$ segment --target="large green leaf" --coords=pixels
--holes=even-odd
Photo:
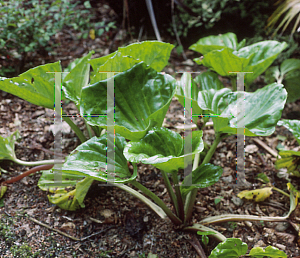
[[[97,71],[94,76],[91,76],[90,84],[93,84],[100,81],[108,79],[107,78],[107,74],[106,72],[102,72],[100,71],[105,71],[109,72],[112,71],[117,73],[125,71],[131,68],[135,65],[140,62],[140,61],[129,56],[122,56],[120,52],[116,52],[115,55],[108,59],[107,60],[103,65],[97,67]]]
[[[238,46],[237,38],[235,34],[228,32],[230,33],[223,34],[216,36],[210,36],[202,38],[197,42],[189,47],[189,49],[196,51],[202,54],[203,55],[205,55],[210,52],[210,51],[223,49],[225,47],[231,48],[233,50],[237,50]]]
[[[233,53],[238,56],[242,58],[250,59],[250,63],[246,69],[247,71],[254,72],[245,77],[245,84],[249,85],[260,75],[268,68],[282,51],[287,47],[287,43],[284,42],[282,43],[275,41],[268,40],[266,41],[259,42],[243,48]],[[242,69],[238,71],[243,71]]]
[[[166,128],[162,127],[163,128],[154,128],[148,132],[146,136],[139,141],[132,141],[127,144],[124,149],[124,156],[130,161],[136,163],[141,162],[145,164],[150,164],[166,172],[170,173],[174,171],[177,171],[185,166],[184,161],[184,156],[191,155],[193,158],[195,154],[200,152],[203,150],[204,146],[202,139],[202,131],[192,131],[192,152],[190,153],[184,154],[184,141],[179,134],[170,130]]]
[[[282,84],[273,83],[262,88],[253,93],[242,92],[246,99],[240,98],[237,103],[237,97],[241,92],[230,92],[230,90],[225,88],[218,91],[212,90],[199,92],[198,101],[199,106],[204,110],[209,110],[210,112],[219,116],[213,118],[214,128],[216,132],[219,132],[231,134],[235,134],[240,130],[244,130],[245,125],[245,136],[252,136],[259,135],[264,136],[272,134],[275,130],[275,127],[281,116],[282,111],[286,102],[287,94]],[[245,116],[244,118],[237,108],[239,102],[245,109]]]
[[[204,72],[199,75],[194,79],[197,84],[199,84],[200,88],[200,91],[212,89],[219,90],[225,87],[218,77],[218,74],[214,73],[216,72],[212,72],[206,71],[208,72]]]
[[[0,81],[0,90],[2,90],[17,96],[33,104],[51,109],[54,109],[54,90],[55,76],[54,72],[62,72],[61,68],[60,61],[44,65],[38,66],[29,70],[22,74],[17,77],[5,79]]]
[[[81,207],[84,208],[85,206],[83,202],[86,195],[88,191],[90,186],[94,180],[93,178],[85,177],[80,175],[72,174],[72,171],[67,172],[61,172],[62,180],[61,182],[54,181],[54,174],[51,169],[47,171],[43,171],[43,173],[39,180],[38,184],[39,188],[50,193],[47,196],[50,202],[58,206],[63,209],[68,210],[74,211]]]
[[[237,258],[241,256],[241,255],[245,255],[247,252],[248,248],[247,244],[241,241],[240,239],[236,238],[228,238],[223,242],[219,243],[213,250],[208,258]]]
[[[233,54],[233,50],[229,48],[222,48],[224,49],[212,51],[205,55],[203,59],[199,60],[200,59],[195,59],[195,61],[199,64],[201,64],[217,72],[219,75],[224,76],[233,76],[237,77],[235,73],[228,73],[231,72],[238,71],[249,72],[248,67],[248,65],[250,61],[250,59],[245,58],[237,56],[238,55]],[[246,78],[247,74],[245,77]]]
[[[236,73],[228,73],[236,71],[243,72],[253,72],[245,75],[245,84],[250,85],[254,80],[256,78],[266,70],[283,50],[287,47],[287,43],[280,43],[276,41],[262,41],[240,49],[236,51],[232,51],[232,49],[226,47],[220,50],[215,50],[210,52],[205,55],[203,59],[194,59],[198,64],[202,64],[207,67],[215,71],[222,76],[236,76]]]
[[[134,65],[142,61],[151,67],[159,73],[167,64],[170,56],[171,51],[174,46],[168,43],[161,42],[157,41],[145,41],[138,43],[134,43],[128,46],[118,48],[118,50],[108,56],[95,59],[89,61],[93,68],[94,72],[91,77],[91,84],[106,79],[107,77],[106,73],[98,73],[101,72],[121,72],[125,71],[129,69]]]
[[[88,84],[89,78],[90,65],[88,61],[94,52],[95,51],[91,51],[89,54],[81,58],[76,60],[69,65],[68,74],[63,74],[62,90],[64,91],[66,97],[71,100],[77,105],[79,104],[82,88]]]
[[[83,176],[88,176],[96,180],[106,182],[110,180],[107,177],[107,170],[106,172],[107,163],[114,164],[115,168],[113,175],[114,175],[114,183],[121,183],[128,182],[136,178],[136,168],[133,176],[128,168],[127,161],[123,154],[123,150],[126,143],[126,139],[116,134],[115,136],[115,161],[111,160],[107,160],[107,134],[102,135],[104,136],[98,137],[94,137],[83,143],[79,146],[68,156],[66,162],[63,164],[62,171],[68,173],[69,170],[72,174],[77,174]],[[109,144],[113,145],[114,143],[110,142]]]
[[[200,166],[193,170],[191,174],[187,176],[184,180],[189,180],[191,180],[188,182],[192,182],[192,186],[184,186],[184,181],[183,182],[183,183],[180,187],[181,192],[183,196],[186,196],[192,189],[197,188],[203,188],[208,187],[212,185],[217,182],[221,176],[223,172],[223,168],[218,166],[215,166],[211,164],[207,163]],[[188,179],[188,178],[192,177],[192,180]]]
[[[162,71],[162,70],[168,63],[171,51],[174,47],[172,44],[156,41],[146,41],[142,42],[134,43],[128,46],[119,48],[118,51],[123,56],[130,56],[136,59],[144,62],[158,72]]]
[[[207,110],[214,114],[215,115],[220,115],[218,112],[218,103],[219,103],[221,98],[226,94],[231,92],[232,91],[228,88],[224,88],[220,90],[218,90],[212,89],[199,92],[198,97],[198,101],[199,107],[203,109],[203,110]]]
[[[152,126],[162,126],[163,120],[176,89],[175,79],[169,75],[160,74],[145,64],[141,62],[130,69],[114,76],[115,108],[115,132],[120,134],[127,139],[134,140],[138,140],[142,138]],[[107,114],[107,79],[106,80],[84,87],[82,91],[80,107],[80,111],[82,115],[94,115],[85,118],[88,123],[94,126],[99,126],[103,128],[107,128],[107,122],[106,117],[96,115]]]

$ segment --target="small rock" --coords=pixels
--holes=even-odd
[[[145,221],[143,222],[148,222],[149,221],[149,217],[147,216],[145,216],[143,220]]]
[[[225,154],[223,153],[218,154],[220,155],[220,158],[225,158]]]
[[[253,242],[254,240],[254,238],[249,236],[247,236],[247,239],[249,242]]]
[[[187,61],[182,62],[183,65],[194,66],[195,63],[190,59],[185,60]]]
[[[275,230],[279,232],[282,232],[287,231],[285,230],[289,227],[289,223],[287,222],[280,222],[275,226]]]
[[[222,177],[222,180],[226,183],[231,183],[233,179],[231,175],[227,177]]]
[[[234,196],[231,198],[231,200],[236,206],[240,206],[244,203],[243,200],[238,197]]]
[[[247,145],[245,148],[245,152],[248,153],[256,153],[258,151],[258,147],[256,145],[252,144],[251,145]]]
[[[266,244],[262,241],[264,240],[260,240],[253,246],[256,247],[266,247]]]
[[[286,246],[278,243],[274,244],[274,247],[275,245],[278,249],[285,250],[286,250]]]

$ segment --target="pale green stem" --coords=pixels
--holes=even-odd
[[[68,123],[68,124],[75,133],[80,140],[82,144],[84,142],[87,140],[83,133],[82,132],[74,123],[69,117],[63,116],[64,121]],[[65,113],[62,114],[66,115]]]
[[[169,179],[167,173],[165,171],[161,170],[162,175],[164,182],[164,183],[166,187],[168,192],[171,199],[171,203],[174,205],[176,212],[177,216],[179,216],[179,211],[177,199],[175,195]]]
[[[230,221],[287,221],[288,216],[282,217],[265,217],[252,215],[248,215],[230,214],[224,214],[226,215],[215,216],[209,217],[204,219],[199,222],[204,225],[207,224],[220,223]]]
[[[177,214],[182,221],[184,220],[184,207],[182,197],[180,190],[179,182],[178,179],[177,175],[177,171],[173,171],[175,172],[172,172],[172,176],[175,190],[177,199],[178,208],[178,212]]]
[[[61,160],[61,162],[59,162],[56,160],[49,160],[35,161],[29,162],[25,161],[15,158],[11,160],[21,165],[28,166],[37,166],[41,165],[56,164],[60,164],[64,163],[64,160]]]
[[[156,202],[156,203],[167,215],[174,224],[179,226],[180,224],[181,226],[182,222],[176,215],[175,216],[172,212],[161,199],[148,189],[141,184],[136,181],[131,181],[130,183],[134,186],[140,190],[146,195]]]
[[[197,194],[198,190],[198,188],[194,188],[190,193],[190,196],[188,200],[187,198],[186,205],[186,213],[185,222],[189,221],[191,219],[193,208]],[[216,136],[214,141],[206,155],[201,165],[204,164],[209,163],[209,162],[216,150],[217,146],[221,140],[221,138],[220,133],[216,133]],[[195,170],[197,167],[196,165],[196,167]],[[194,168],[193,169],[194,171]]]
[[[187,214],[193,212],[188,210],[193,208],[194,207],[190,208],[189,208],[190,206],[189,205],[192,198],[195,198],[195,196],[193,195],[197,194],[197,191],[190,191],[187,195],[185,202],[184,210],[185,212],[185,218],[184,223],[186,223],[187,222],[186,217]],[[198,167],[200,158],[200,153],[196,153],[195,158],[193,164],[193,166],[192,171],[193,171]]]
[[[289,197],[291,196],[282,190],[278,188],[274,187],[271,188],[283,194],[283,195],[287,195],[285,196]]]
[[[208,152],[207,153],[207,154],[203,160],[201,165],[204,164],[205,164],[209,163],[212,157],[215,152],[218,145],[222,138],[221,139],[220,133],[216,133],[215,139]]]
[[[85,124],[88,132],[89,138],[90,139],[93,137],[90,125],[87,123],[85,119],[84,120]]]
[[[165,219],[167,216],[165,212],[157,205],[151,201],[143,195],[138,192],[130,187],[123,184],[113,183],[109,183],[121,189],[126,191],[134,196],[139,199],[147,205],[157,214],[163,219]]]

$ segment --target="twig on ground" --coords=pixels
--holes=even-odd
[[[253,141],[260,145],[262,147],[272,155],[275,157],[281,158],[276,151],[272,149],[263,142],[260,140],[256,138],[253,138]]]
[[[92,234],[88,236],[81,238],[80,239],[72,236],[59,230],[49,226],[49,225],[43,223],[31,217],[28,217],[30,220],[40,225],[45,227],[58,233],[71,239],[75,241],[83,241],[89,238],[102,233],[113,228],[115,228],[115,226],[111,226],[100,231]]]
[[[71,239],[77,241],[81,241],[81,239],[79,239],[70,235],[67,234],[59,230],[49,226],[48,225],[41,222],[31,217],[28,217],[30,220],[40,225],[45,227],[58,233]]]

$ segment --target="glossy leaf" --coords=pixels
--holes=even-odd
[[[218,74],[217,74],[213,72],[208,72],[208,71],[202,73],[196,77],[195,77],[194,81],[200,85],[200,91],[212,89],[219,90],[225,87],[218,77]]]
[[[123,56],[130,56],[138,60],[142,61],[158,72],[162,71],[163,69],[168,63],[171,51],[174,47],[172,44],[156,41],[146,41],[142,42],[134,43],[128,46],[119,48],[118,51]]]
[[[54,180],[54,174],[52,169],[47,171],[43,171],[43,173],[39,180],[38,184],[39,188],[44,191],[48,191],[49,193],[47,196],[50,202],[54,204],[63,209],[68,210],[74,211],[80,208],[84,208],[85,206],[83,202],[88,190],[94,179],[86,177],[80,175],[72,174],[72,172],[61,172],[62,179],[61,183]]]
[[[202,38],[196,43],[190,46],[189,49],[196,51],[202,54],[203,55],[205,55],[210,52],[210,51],[223,49],[225,47],[231,48],[233,50],[237,50],[238,48],[238,44],[236,35],[233,33],[229,32],[229,33],[222,34],[217,36],[210,36]]]
[[[164,118],[176,89],[175,79],[169,75],[165,75],[158,73],[150,67],[143,63],[139,63],[127,71],[121,73],[114,76],[115,108],[115,132],[130,140],[139,140],[146,134],[149,129],[155,126],[161,126]],[[92,115],[85,118],[88,123],[93,126],[99,126],[102,128],[107,128],[107,121],[105,116],[98,116],[107,114],[107,80],[83,87],[81,98],[80,109],[81,115]]]
[[[241,241],[240,239],[236,238],[228,238],[223,242],[219,243],[216,248],[215,247],[208,258],[237,258],[241,256],[241,255],[245,255],[247,252],[248,248],[247,244]]]
[[[272,194],[272,187],[265,187],[265,188],[253,190],[245,190],[239,193],[237,196],[242,199],[243,198],[245,198],[249,200],[253,200],[253,199],[257,202],[263,201],[267,198]]]
[[[249,85],[270,66],[280,53],[287,47],[287,43],[284,42],[282,43],[275,41],[267,40],[250,45],[243,48],[233,53],[241,58],[245,58],[250,59],[250,61],[247,68],[244,68],[248,71],[253,73],[245,75],[245,83]],[[240,71],[245,71],[243,70],[237,70]]]
[[[200,166],[196,169],[189,175],[185,178],[181,186],[180,187],[181,192],[184,197],[192,190],[196,188],[203,188],[211,186],[219,180],[223,172],[223,168],[218,166],[215,166],[211,164],[207,163]],[[193,183],[191,186],[184,186],[184,181],[191,177],[192,175],[192,180],[188,181]]]
[[[219,50],[212,51],[206,54],[202,60],[197,59],[195,60],[198,64],[202,64],[207,67],[215,71],[222,76],[236,76],[235,72],[231,74],[229,72],[239,71],[248,72],[253,72],[251,73],[245,74],[245,84],[250,85],[254,80],[256,78],[266,70],[283,50],[287,47],[287,43],[280,43],[276,41],[262,41],[242,48],[237,51],[233,51],[229,48],[226,48]]]
[[[282,251],[277,248],[276,248],[272,246],[269,246],[264,249],[261,247],[255,247],[252,249],[251,250],[249,254],[251,257],[260,258],[266,257],[277,258],[287,258],[287,255]]]
[[[239,98],[237,103],[237,96],[241,93],[237,92],[232,92],[227,88],[216,91],[212,89],[207,91],[203,91],[199,92],[198,101],[199,106],[204,110],[208,110],[213,114],[219,116],[212,118],[215,131],[224,133],[235,134],[241,130],[245,130],[245,136],[251,136],[260,135],[264,136],[272,134],[275,130],[276,125],[281,116],[282,111],[284,107],[287,96],[286,90],[284,89],[282,84],[273,83],[262,88],[253,93],[242,92],[245,98]],[[239,102],[245,109],[245,117],[238,111],[237,106]],[[244,123],[245,129],[243,126]]]
[[[2,90],[17,96],[33,104],[51,109],[54,109],[54,90],[55,76],[54,72],[61,72],[61,66],[59,61],[57,62],[44,65],[38,66],[27,71],[21,74],[17,77],[5,79],[0,81],[0,90]]]
[[[213,70],[222,76],[232,76],[236,77],[236,74],[232,73],[228,73],[231,72],[238,71],[249,72],[253,72],[248,69],[248,65],[250,61],[250,58],[248,58],[240,57],[234,54],[232,49],[228,48],[222,48],[224,49],[212,51],[206,54],[202,60],[201,61],[197,59],[195,61],[199,64],[201,64]],[[244,76],[246,80],[246,77],[248,74]]]
[[[66,97],[71,100],[77,105],[79,104],[82,88],[88,84],[89,78],[90,65],[89,65],[88,61],[94,52],[95,51],[91,51],[89,54],[79,59],[78,59],[71,64],[70,65],[68,70],[66,70],[70,72],[66,74],[63,73],[62,79],[63,79],[62,85],[62,89],[64,92]]]
[[[123,183],[128,182],[136,178],[136,168],[133,175],[131,173],[128,168],[127,161],[123,154],[123,150],[126,143],[126,139],[116,134],[115,137],[115,161],[111,160],[107,160],[107,134],[102,135],[104,136],[98,137],[94,137],[85,142],[76,148],[67,158],[66,162],[63,164],[62,171],[68,173],[71,171],[71,173],[83,176],[88,176],[96,180],[104,182],[110,181],[107,176],[107,163],[114,164],[115,168],[114,172],[109,172],[113,177],[113,182],[118,183]],[[113,146],[114,142],[109,142]]]
[[[108,78],[108,74],[105,72],[111,72],[109,71],[115,72],[115,74],[125,71],[131,68],[135,65],[139,63],[140,63],[140,61],[129,56],[122,56],[120,52],[116,52],[115,55],[110,58],[102,65],[97,67],[97,71],[94,76],[91,76],[91,79],[90,84],[93,84],[97,82],[105,80]]]
[[[145,42],[134,43],[128,46],[124,47],[119,47],[117,51],[107,56],[91,60],[90,63],[94,71],[91,78],[91,84],[107,78],[106,73],[98,73],[101,72],[121,72],[125,71],[129,69],[134,65],[142,61],[151,67],[158,72],[162,71],[162,70],[167,64],[170,56],[171,50],[175,47],[168,43],[161,42],[157,41],[143,41]]]
[[[161,128],[157,128],[155,127],[147,133],[147,135],[139,141],[132,141],[127,144],[124,149],[124,156],[131,162],[137,163],[141,162],[145,164],[150,164],[166,172],[170,173],[176,171],[185,167],[184,161],[184,141],[179,134],[168,129],[163,127]],[[193,158],[196,153],[201,152],[204,147],[202,139],[202,131],[193,131],[192,136],[192,152],[185,155],[192,155]]]

